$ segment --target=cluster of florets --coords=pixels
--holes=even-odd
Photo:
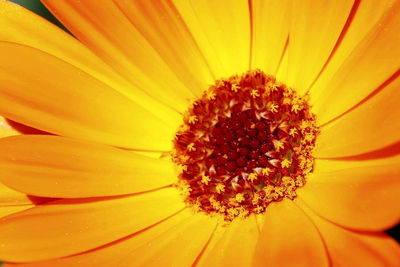
[[[293,90],[277,82],[274,78],[259,71],[252,71],[240,76],[234,76],[226,80],[219,80],[204,93],[202,97],[194,102],[184,117],[184,123],[178,131],[174,140],[175,151],[172,156],[180,171],[177,185],[182,191],[185,197],[185,201],[198,210],[213,214],[222,214],[227,221],[239,217],[245,217],[252,213],[263,213],[271,201],[279,201],[286,197],[292,199],[296,196],[296,188],[304,186],[307,175],[313,170],[313,161],[312,152],[318,130],[315,124],[315,116],[310,113],[308,103],[301,97],[297,96]]]

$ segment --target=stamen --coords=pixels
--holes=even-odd
[[[263,213],[271,201],[280,201],[285,197],[291,199],[296,197],[296,189],[304,185],[308,174],[312,172],[314,160],[312,154],[318,129],[315,125],[315,116],[310,112],[308,104],[305,99],[296,95],[295,91],[278,82],[273,78],[258,70],[249,72],[241,76],[234,76],[225,80],[219,80],[205,92],[201,98],[195,101],[184,116],[184,123],[177,132],[174,142],[173,160],[179,166],[179,178],[176,186],[181,189],[187,203],[197,210],[212,215],[222,215],[226,221],[230,221],[237,217],[244,217],[254,214]]]

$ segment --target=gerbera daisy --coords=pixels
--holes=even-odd
[[[400,246],[383,232],[400,221],[399,141],[400,125],[399,115],[400,1],[293,1],[253,0],[217,1],[195,0],[135,1],[43,0],[45,4],[77,39],[21,7],[0,0],[0,114],[9,120],[0,121],[5,128],[11,120],[36,133],[21,135],[6,127],[3,136],[14,135],[0,139],[0,258],[9,266],[366,266],[399,266]]]

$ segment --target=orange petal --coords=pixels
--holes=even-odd
[[[115,0],[116,5],[119,7],[129,20],[146,39],[166,63],[174,72],[182,82],[196,94],[200,95],[214,80],[207,63],[192,36],[172,1],[159,1],[155,0],[147,1],[136,0],[132,1]]]
[[[304,213],[304,212],[288,199],[285,199],[281,202],[270,204],[266,210],[265,216],[265,220],[256,249],[254,261],[254,266],[329,266],[326,250],[320,235],[317,229],[310,219]]]
[[[51,197],[74,198],[121,195],[146,191],[169,185],[176,181],[176,174],[171,161],[143,156],[131,151],[122,150],[104,145],[88,143],[72,139],[56,136],[25,135],[0,139],[0,166],[2,174],[0,181],[12,188],[30,195]]]
[[[11,214],[19,212],[25,210],[35,207],[35,205],[31,205],[33,204],[29,205],[25,205],[9,206],[0,206],[0,219],[3,217],[7,216]]]
[[[10,214],[30,208],[34,206],[33,204],[41,203],[46,201],[46,199],[33,196],[27,196],[27,195],[11,189],[0,182],[0,218]],[[0,116],[0,137],[11,136],[16,135],[20,135],[20,133],[10,126],[7,120]],[[2,173],[1,177],[5,177],[6,173]],[[5,154],[9,154],[8,150]]]
[[[322,94],[326,93],[325,89],[327,88],[329,83],[335,74],[342,66],[345,61],[352,53],[356,53],[357,45],[366,37],[389,7],[393,5],[394,0],[380,1],[366,1],[356,0],[348,17],[345,25],[342,31],[338,41],[328,60],[321,71],[318,78],[310,89],[310,93],[311,101],[313,102]]]
[[[15,206],[23,205],[27,205],[35,203],[40,202],[40,198],[36,198],[31,196],[27,196],[27,195],[11,189],[0,182],[0,207]],[[1,178],[2,178],[6,175],[3,171],[2,174]]]
[[[320,160],[316,161],[314,173],[307,182],[304,187],[298,190],[299,199],[304,201],[310,208],[323,217],[335,223],[349,228],[363,230],[382,230],[387,229],[397,224],[400,220],[400,183],[398,177],[400,160],[400,156],[376,160],[360,161],[342,161]]]
[[[0,21],[0,40],[28,46],[43,51],[60,59],[80,69],[128,97],[133,101],[149,111],[158,110],[162,114],[164,119],[175,120],[176,112],[157,102],[142,91],[139,90],[120,76],[78,40],[41,17],[23,8],[8,1],[0,1],[0,7],[2,14]]]
[[[141,107],[136,105],[128,99],[109,87],[69,64],[45,53],[25,46],[8,43],[0,42],[0,64],[3,68],[0,72],[0,113],[9,118],[27,125],[57,134],[85,139],[119,146],[155,150],[168,150],[171,145],[171,139],[175,128],[168,125]]]
[[[119,239],[141,230],[167,217],[183,208],[184,204],[175,188],[169,188],[150,193],[121,198],[90,200],[63,200],[57,201],[15,214],[0,219],[0,258],[5,261],[16,262],[27,262],[58,258],[90,250]]]
[[[172,266],[191,266],[207,242],[216,226],[216,220],[206,215],[195,214],[192,217],[170,229],[156,238],[147,242],[140,247],[131,251],[130,255],[118,263],[122,266],[163,266],[167,265]]]
[[[290,21],[290,10],[291,6],[288,0],[281,1],[267,0],[254,0],[252,3],[252,29],[253,33],[252,48],[251,69],[258,68],[269,74],[275,75],[281,62],[285,47],[286,42],[288,42],[288,38]]]
[[[385,233],[364,233],[347,230],[322,219],[318,216],[317,216],[305,206],[300,203],[297,203],[310,217],[316,225],[321,233],[326,244],[333,266],[397,266],[400,261],[400,247],[397,242]]]
[[[291,24],[289,29],[290,33],[290,40],[288,50],[289,60],[288,77],[285,83],[301,93],[305,93],[325,63],[334,47],[346,22],[348,16],[352,7],[353,1],[344,0],[330,1],[310,0],[312,1],[292,1]]]
[[[361,101],[381,85],[399,69],[400,48],[400,16],[398,15],[400,11],[400,1],[396,1],[390,9],[385,13],[368,34],[354,49],[348,58],[343,62],[338,70],[324,87],[324,89],[318,97],[313,98],[312,102],[314,111],[318,116],[319,123],[323,124],[346,111]]]
[[[152,46],[142,33],[131,23],[126,15],[111,1],[107,1],[101,5],[91,1],[44,0],[42,1],[65,26],[82,42],[129,81],[142,90],[166,105],[179,111],[183,111],[187,109],[188,102],[187,99],[194,96],[189,89],[192,85],[182,83],[178,78],[174,72]]]
[[[43,51],[67,62],[74,66],[83,70],[110,85],[118,85],[118,79],[115,73],[103,62],[97,57],[86,47],[73,37],[43,18],[9,1],[0,1],[0,8],[2,11],[2,15],[0,18],[0,27],[2,30],[0,33],[0,40],[25,45]]]
[[[24,134],[25,135],[31,134],[34,135],[51,135],[53,134],[22,124],[17,122],[9,119],[6,119],[0,116],[0,118],[5,119],[5,125],[6,123],[4,135],[2,137],[18,135]]]
[[[83,266],[95,266],[97,267],[122,266],[121,262],[125,259],[131,259],[129,263],[131,264],[135,262],[138,258],[132,259],[132,251],[144,245],[154,245],[153,240],[173,229],[177,229],[194,215],[191,211],[186,209],[173,215],[172,215],[142,230],[131,235],[101,247],[94,250],[68,257],[60,258],[53,260],[22,264],[9,264],[9,266],[22,267],[32,267],[37,266],[44,267]]]
[[[6,118],[0,116],[0,138],[9,136],[20,135],[20,132],[19,132],[14,128],[10,125]]]
[[[206,0],[186,1],[172,0],[181,15],[189,30],[193,35],[214,74],[217,79],[242,73],[248,70],[250,61],[250,38],[251,34],[250,27],[250,16],[248,0],[223,1]]]
[[[399,106],[400,98],[400,77],[395,80],[371,98],[365,102],[336,120],[321,128],[321,133],[317,139],[317,143],[314,155],[321,158],[326,158],[343,157],[361,154],[387,146],[396,142],[399,140],[400,124],[400,110]]]
[[[255,247],[258,240],[259,234],[254,215],[244,219],[240,219],[234,220],[230,225],[220,225],[213,236],[206,248],[196,263],[196,266],[251,266]]]

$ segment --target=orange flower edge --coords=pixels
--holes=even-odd
[[[222,214],[226,222],[239,217],[246,217],[252,214],[259,214],[264,212],[269,203],[287,198],[292,199],[296,197],[296,189],[304,185],[308,174],[312,172],[314,160],[312,154],[318,132],[315,122],[315,115],[311,113],[306,99],[296,95],[295,91],[276,81],[274,77],[265,74],[258,69],[239,76],[233,76],[225,80],[219,80],[204,93],[201,98],[195,101],[184,116],[184,121],[177,133],[174,140],[173,160],[179,168],[179,178],[176,186],[181,190],[186,202],[197,210],[212,215]]]

